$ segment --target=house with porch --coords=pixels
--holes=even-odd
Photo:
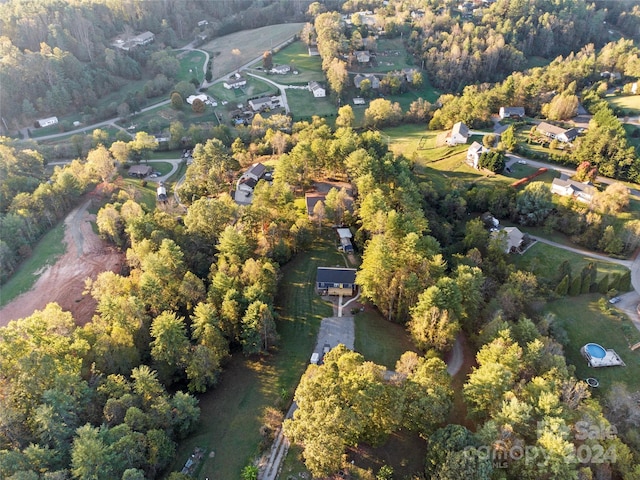
[[[552,180],[551,193],[571,197],[583,203],[590,203],[597,191],[594,186],[589,183],[583,183],[568,179],[556,178]]]
[[[574,128],[566,129],[546,122],[542,122],[536,127],[536,131],[552,139],[555,139],[561,142],[565,143],[569,143],[573,141],[578,135],[578,131]]]
[[[485,152],[489,152],[489,149],[485,147],[477,141],[474,141],[469,148],[467,152],[466,160],[467,164],[471,166],[476,169],[478,169],[479,159],[480,155]]]
[[[328,267],[317,267],[316,289],[320,295],[334,295],[353,296],[356,291],[356,276],[357,270],[352,268]]]

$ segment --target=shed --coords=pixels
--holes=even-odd
[[[341,239],[344,238],[350,239],[353,237],[352,233],[349,228],[338,228],[337,227],[336,232]]]
[[[316,289],[322,294],[331,295],[346,295],[351,296],[354,294],[356,286],[356,269],[349,268],[329,267],[317,267]]]

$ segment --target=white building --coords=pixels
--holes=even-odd
[[[451,146],[467,143],[467,140],[469,136],[469,130],[467,126],[462,122],[457,122],[453,127],[446,139],[446,143]]]
[[[198,99],[205,103],[208,101],[208,96],[205,94],[201,94],[197,95],[191,95],[187,97],[186,102],[190,105],[192,105],[194,100]]]
[[[53,125],[58,124],[58,118],[54,116],[55,117],[50,117],[38,120],[37,122],[37,126],[40,127],[45,127]]]
[[[582,183],[569,179],[562,179],[556,178],[552,181],[551,192],[563,196],[568,196],[574,198],[579,201],[585,203],[590,203],[596,192],[595,187],[588,183]]]
[[[314,81],[310,81],[308,85],[309,90],[311,91],[315,98],[321,98],[326,97],[326,91],[318,82]]]
[[[228,79],[223,82],[224,88],[229,89],[237,89],[247,85],[246,79],[238,74],[234,74]]]
[[[488,149],[478,142],[474,141],[469,148],[467,152],[467,163],[474,168],[478,169],[479,158],[482,153],[490,151]]]

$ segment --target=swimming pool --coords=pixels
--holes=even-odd
[[[593,343],[588,343],[584,347],[589,355],[593,358],[600,359],[604,358],[606,355],[606,350],[601,346],[597,344]]]

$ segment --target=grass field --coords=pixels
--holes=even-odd
[[[598,379],[601,387],[593,391],[596,395],[605,394],[614,382],[625,382],[631,391],[636,391],[640,386],[640,351],[631,351],[628,346],[640,340],[640,333],[625,316],[612,315],[602,312],[598,305],[598,300],[602,295],[592,294],[563,299],[547,304],[545,312],[555,314],[559,322],[568,333],[569,343],[565,348],[565,354],[568,363],[576,367],[575,374],[577,378],[584,379],[588,377],[594,377]],[[619,366],[594,369],[589,367],[580,352],[580,348],[588,342],[595,342],[600,344],[605,348],[613,348],[626,364],[626,367]]]
[[[395,364],[402,354],[407,351],[417,351],[411,341],[403,326],[386,320],[374,309],[368,309],[355,315],[355,350],[363,355],[367,360],[386,367],[391,370],[395,370]]]
[[[628,270],[623,266],[617,264],[595,260],[591,258],[546,244],[538,242],[527,250],[523,255],[514,255],[513,262],[518,269],[534,273],[537,277],[545,279],[554,279],[557,275],[559,266],[565,261],[570,262],[572,274],[579,275],[583,268],[590,263],[594,263],[597,267],[598,279],[602,278],[605,274],[624,273]]]
[[[63,241],[64,235],[64,221],[60,221],[54,228],[44,235],[34,248],[31,256],[24,261],[12,276],[0,289],[0,308],[21,294],[30,290],[39,277],[38,272],[50,265],[54,264],[57,258],[65,252],[66,246]]]
[[[263,359],[246,359],[237,354],[225,369],[219,385],[208,393],[200,396],[201,421],[197,430],[179,446],[176,462],[172,468],[178,471],[197,445],[215,452],[215,458],[206,457],[196,478],[235,479],[240,477],[240,470],[257,455],[261,438],[259,431],[263,409],[268,406],[286,406],[294,391],[300,377],[307,366],[310,353],[313,349],[321,319],[332,314],[332,307],[314,293],[316,266],[342,263],[342,256],[334,249],[333,232],[328,230],[325,237],[315,242],[311,251],[300,254],[282,269],[282,279],[276,304],[279,316],[277,326],[281,339],[279,349],[272,355]]]
[[[250,30],[242,31],[214,39],[199,48],[210,53],[213,59],[212,68],[213,78],[219,78],[261,56],[265,51],[275,47],[299,33],[304,23],[287,23],[278,25],[272,25]],[[234,55],[231,51],[239,50],[239,54]]]
[[[203,68],[206,57],[204,53],[197,51],[183,51],[181,52],[177,52],[177,57],[180,62],[180,70],[176,78],[176,83],[180,81],[185,81],[189,82],[192,78],[196,78],[201,83],[204,78],[204,72]]]
[[[619,109],[620,111],[624,111],[624,114],[629,115],[640,115],[640,95],[625,95],[621,96],[608,96],[604,99],[615,109]]]
[[[296,41],[279,51],[273,55],[273,65],[289,65],[291,68],[291,72],[283,75],[273,75],[271,78],[278,83],[284,84],[305,83],[311,80],[321,81],[325,79],[322,70],[322,59],[318,56],[309,56],[307,46],[301,41]],[[254,66],[262,67],[262,61],[258,61]],[[293,75],[292,70],[296,70],[299,74]]]
[[[276,94],[279,90],[274,86],[261,80],[248,76],[247,78],[247,85],[241,89],[235,89],[227,90],[221,83],[217,83],[208,88],[208,93],[218,100],[224,100],[228,102],[230,106],[235,109],[235,103],[245,102],[250,99],[259,96]]]
[[[628,124],[622,124],[623,127],[626,133],[627,142],[635,147],[637,151],[640,151],[640,135],[637,134],[640,133],[640,126],[636,126]]]
[[[312,93],[306,90],[287,89],[287,98],[294,121],[310,120],[313,115],[324,117],[335,117],[337,113],[337,108],[328,97],[322,98],[315,98]]]

